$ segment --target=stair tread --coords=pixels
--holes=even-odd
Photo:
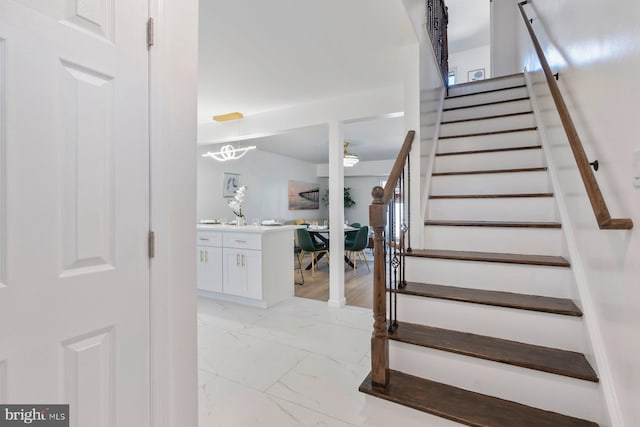
[[[467,93],[463,94],[448,96],[444,99],[454,99],[462,97],[470,96],[489,93],[504,91],[513,89],[517,89],[526,88],[526,84],[519,83],[511,86],[500,88],[489,89],[476,92]]]
[[[399,322],[396,330],[388,335],[390,339],[416,345],[507,364],[598,383],[598,377],[584,355],[576,352],[552,348],[481,335],[404,322]]]
[[[412,282],[408,282],[405,287],[397,290],[398,293],[417,296],[471,303],[504,307],[526,310],[581,317],[582,312],[571,299],[514,293],[501,291],[467,288],[452,286]]]
[[[537,222],[515,221],[476,221],[454,220],[428,220],[423,224],[430,226],[458,226],[481,227],[495,227],[518,228],[561,228],[561,223],[553,222]]]
[[[443,112],[456,110],[460,109],[480,107],[485,106],[493,105],[510,102],[514,102],[526,100],[530,99],[528,95],[524,97],[516,98],[506,100],[502,100],[494,101],[483,103],[478,104],[461,106],[457,107],[451,107],[445,108],[444,107]]]
[[[440,122],[442,125],[449,124],[461,123],[475,121],[503,118],[525,115],[533,114],[533,110],[528,110],[528,111],[509,113],[498,114],[489,116],[476,117],[464,119],[460,119],[445,121]]]
[[[410,252],[406,253],[406,256],[430,258],[449,259],[470,261],[491,262],[547,266],[564,267],[570,267],[569,261],[562,257],[558,256],[537,255],[485,252],[448,250],[430,249],[414,249]]]
[[[531,168],[523,168],[503,169],[481,170],[459,171],[449,172],[433,173],[432,176],[440,176],[463,175],[491,174],[502,173],[508,173],[531,172],[543,172],[549,169],[546,167],[533,167]]]
[[[389,384],[384,388],[375,387],[371,381],[371,373],[367,376],[359,388],[361,392],[418,410],[470,426],[481,427],[489,426],[496,427],[598,427],[596,423],[532,407],[518,403],[470,391],[418,377],[394,370],[389,370]]]
[[[483,199],[492,198],[513,198],[536,197],[553,197],[554,193],[519,193],[515,194],[484,194],[462,195],[430,195],[429,198],[432,199],[456,199],[479,198]]]
[[[472,150],[452,152],[436,153],[436,156],[466,155],[469,154],[478,154],[500,152],[516,151],[525,150],[540,149],[542,148],[539,144],[534,146],[513,147],[503,148],[499,148],[476,150]]]
[[[503,130],[491,131],[486,131],[467,134],[454,135],[442,136],[439,137],[440,140],[447,139],[459,138],[480,136],[495,135],[501,134],[521,132],[528,131],[533,131],[537,130],[537,126],[521,128]]]

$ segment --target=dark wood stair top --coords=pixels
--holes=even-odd
[[[479,132],[467,134],[456,135],[440,136],[439,138],[440,140],[457,138],[470,137],[483,136],[503,134],[521,132],[529,131],[533,131],[537,130],[537,127],[533,127],[510,129],[493,131],[489,131]]]
[[[488,116],[476,117],[464,119],[460,119],[445,121],[440,122],[442,125],[449,124],[461,123],[475,121],[479,121],[493,119],[504,118],[524,115],[533,114],[533,111],[527,111],[512,113],[507,113]]]
[[[526,84],[516,84],[516,85],[500,88],[489,89],[476,92],[462,94],[449,96],[445,97],[445,99],[453,99],[470,96],[489,93],[498,92],[514,89],[526,88]]]
[[[546,167],[537,167],[533,168],[528,168],[506,169],[478,170],[466,171],[443,172],[439,173],[433,173],[432,176],[441,176],[464,175],[491,174],[504,173],[509,173],[532,172],[544,172],[549,169]]]
[[[474,150],[460,151],[440,153],[436,153],[436,156],[467,155],[468,154],[479,154],[501,152],[515,151],[526,150],[540,149],[543,147],[539,145],[533,146],[514,147],[502,148],[496,148],[490,149]]]
[[[493,105],[510,102],[514,102],[526,100],[531,99],[527,96],[525,97],[515,98],[506,100],[502,100],[489,102],[470,105],[461,106],[457,107],[452,107],[444,108],[443,111],[449,111],[461,109],[480,107]]]
[[[548,411],[454,387],[393,370],[389,370],[389,384],[383,389],[372,385],[370,373],[364,380],[359,388],[361,392],[418,410],[470,426],[483,427],[599,427],[596,423]]]
[[[578,317],[583,316],[581,311],[571,299],[522,294],[500,291],[466,288],[444,285],[410,282],[404,287],[396,291],[402,294],[470,303],[503,307]]]
[[[465,199],[476,198],[481,199],[504,198],[518,198],[541,197],[553,197],[554,193],[520,193],[518,194],[484,194],[462,195],[430,195],[428,199]]]
[[[502,253],[446,250],[428,249],[414,249],[405,255],[409,257],[416,257],[457,260],[487,262],[533,265],[559,267],[570,267],[569,261],[562,257],[558,256],[535,255]]]
[[[451,220],[428,220],[423,223],[428,226],[455,226],[478,227],[488,227],[521,228],[550,228],[557,229],[561,228],[561,223],[551,222],[518,222],[496,221],[473,221]]]
[[[598,383],[598,377],[583,354],[571,351],[557,349],[475,334],[403,322],[398,322],[398,328],[392,333],[388,334],[388,339],[463,355],[560,375]]]

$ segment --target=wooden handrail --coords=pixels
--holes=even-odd
[[[633,221],[629,218],[612,218],[608,209],[589,163],[579,136],[550,67],[525,11],[523,6],[529,2],[526,0],[519,3],[518,6],[540,62],[566,134],[589,198],[595,216],[600,229],[633,229]]]
[[[408,131],[398,156],[395,161],[384,189],[384,196],[381,203],[385,204],[389,202],[393,196],[395,191],[396,185],[404,168],[408,156],[415,136],[415,131],[412,130]]]
[[[398,156],[395,161],[384,189],[379,186],[373,188],[372,193],[373,201],[369,208],[370,225],[374,233],[374,244],[373,306],[374,327],[371,340],[371,350],[372,384],[383,387],[388,384],[389,376],[389,356],[386,317],[387,313],[386,306],[386,273],[384,231],[387,224],[386,215],[386,206],[394,195],[396,186],[401,176],[409,155],[416,131],[408,131]]]

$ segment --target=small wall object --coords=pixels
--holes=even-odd
[[[241,178],[240,174],[223,172],[223,178],[222,182],[223,186],[222,194],[223,192],[223,197],[227,198],[234,197],[237,190],[240,186],[240,178]]]
[[[290,180],[288,183],[288,210],[310,210],[319,209],[319,185],[316,183],[312,183]]]
[[[469,71],[468,74],[468,81],[471,82],[485,79],[485,70],[484,68],[482,69],[478,69]]]

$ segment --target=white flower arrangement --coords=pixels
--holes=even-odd
[[[244,200],[245,193],[247,186],[240,186],[237,190],[233,199],[227,205],[231,208],[237,218],[238,217],[243,218],[244,216],[242,209],[242,204]]]

